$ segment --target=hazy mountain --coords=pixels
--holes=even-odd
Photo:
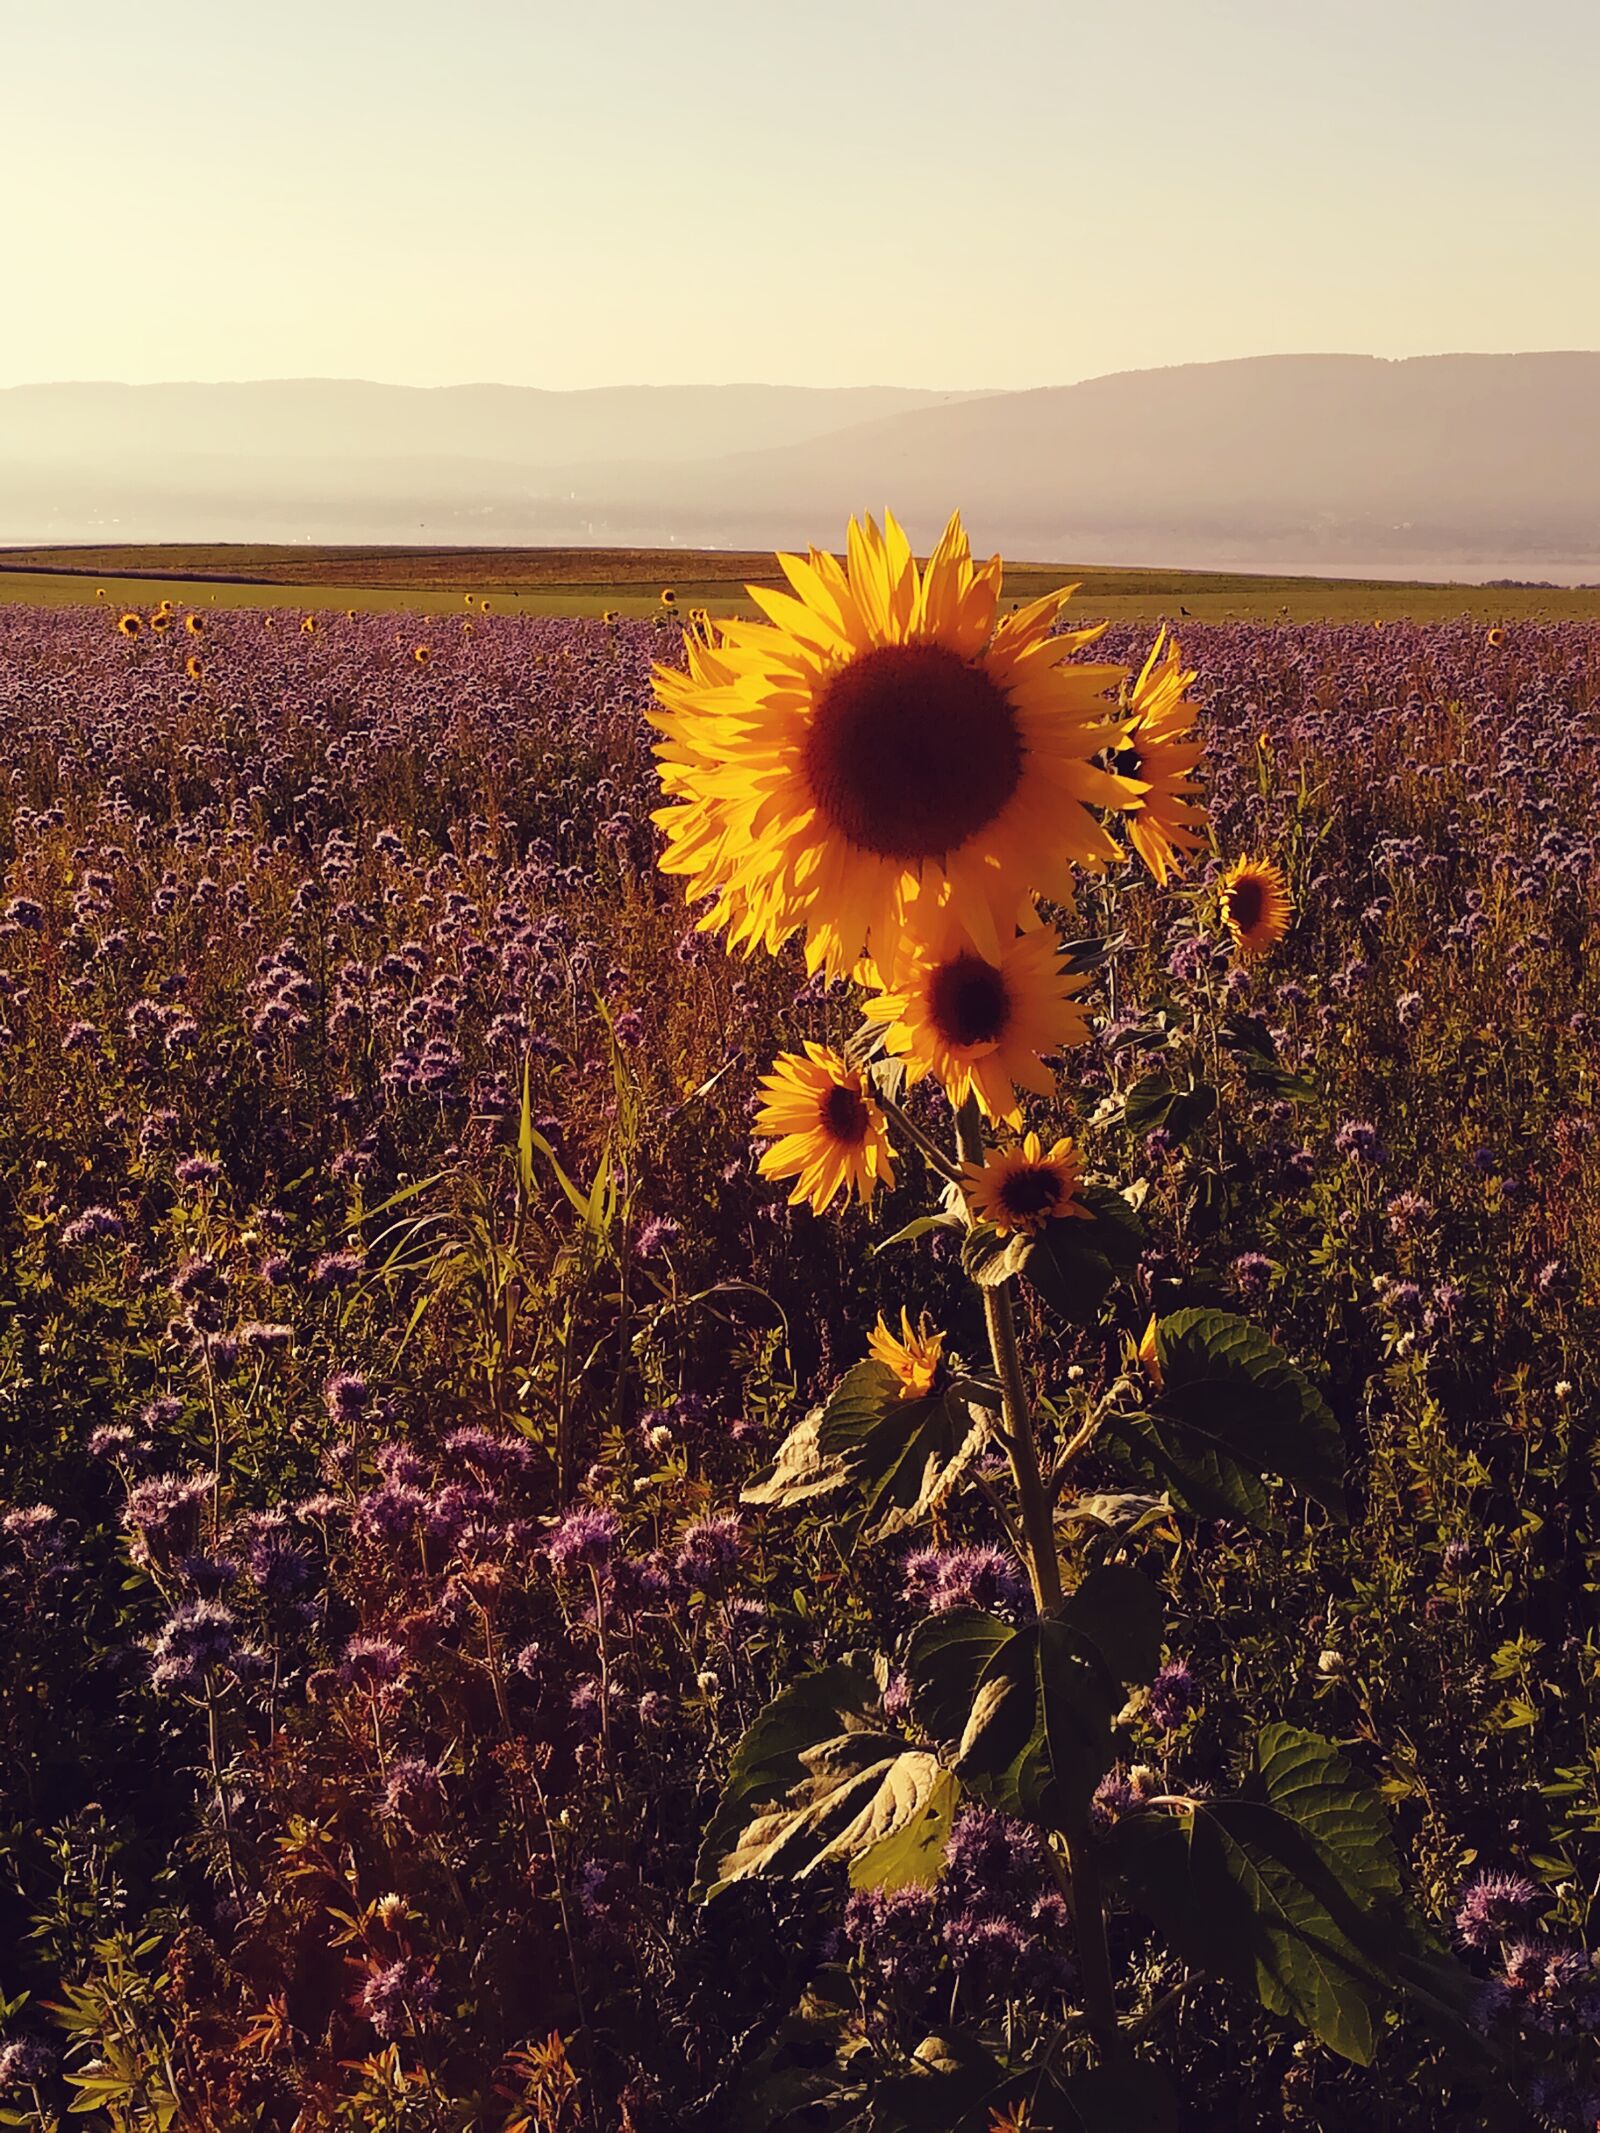
[[[980,395],[755,387],[619,389],[567,394],[488,386],[431,390],[313,381],[220,386],[56,386],[0,390],[0,539],[254,539],[554,542],[735,545],[836,538],[847,511],[891,503],[923,541],[958,501],[980,543],[1035,558],[1304,566],[1387,562],[1425,568],[1600,563],[1600,353],[1555,353],[1386,360],[1359,356],[1270,357],[1107,376],[1069,387]]]

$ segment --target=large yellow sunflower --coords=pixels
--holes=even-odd
[[[1015,936],[994,959],[982,954],[955,919],[946,917],[921,938],[920,924],[903,934],[881,993],[863,1003],[866,1019],[884,1027],[885,1049],[906,1059],[908,1081],[933,1073],[956,1108],[972,1093],[988,1118],[1020,1124],[1019,1088],[1048,1096],[1056,1081],[1039,1056],[1086,1042],[1090,1027],[1076,997],[1088,979],[1062,971],[1060,942],[1052,930],[1039,924]]]
[[[1001,559],[976,565],[956,514],[921,571],[896,520],[850,522],[846,563],[821,552],[777,558],[794,592],[747,588],[768,622],[722,621],[688,642],[688,672],[656,668],[658,755],[669,804],[654,817],[667,834],[664,870],[684,875],[690,900],[716,899],[701,925],[728,930],[730,945],[775,949],[796,930],[805,933],[808,966],[842,976],[866,950],[882,966],[891,962],[913,897],[929,912],[946,892],[982,953],[995,960],[1035,894],[1070,900],[1074,865],[1102,868],[1118,853],[1090,808],[1121,809],[1138,796],[1134,787],[1094,763],[1117,733],[1106,694],[1124,679],[1121,668],[1072,663],[1099,630],[1052,635],[1066,592],[1052,594],[998,620]]]
[[[1090,1210],[1077,1198],[1083,1175],[1079,1154],[1071,1139],[1060,1139],[1045,1153],[1037,1135],[1030,1132],[1021,1143],[991,1152],[986,1162],[965,1165],[965,1190],[971,1212],[1004,1233],[1036,1234],[1049,1220],[1067,1217],[1090,1218]]]
[[[869,1357],[892,1370],[901,1383],[900,1399],[925,1398],[933,1391],[944,1368],[942,1354],[945,1333],[930,1329],[925,1314],[914,1328],[906,1310],[902,1308],[899,1338],[890,1329],[881,1313],[868,1339]]]
[[[142,619],[136,612],[128,611],[119,616],[116,627],[120,633],[129,638],[135,638],[141,633],[144,626]]]
[[[1138,795],[1127,810],[1128,838],[1158,884],[1165,885],[1171,871],[1182,864],[1182,855],[1203,849],[1204,808],[1194,797],[1201,790],[1193,775],[1203,752],[1193,732],[1198,707],[1184,697],[1196,671],[1184,669],[1176,640],[1167,648],[1165,628],[1159,634],[1131,691],[1124,725],[1111,762],[1117,774],[1134,782]]]
[[[879,1182],[892,1188],[895,1175],[883,1117],[861,1074],[834,1051],[807,1040],[803,1054],[782,1054],[760,1085],[765,1100],[755,1122],[757,1133],[774,1141],[757,1166],[764,1177],[796,1180],[790,1204],[808,1203],[820,1215],[842,1189],[847,1197],[852,1185],[861,1201],[869,1201]]]
[[[1263,954],[1284,937],[1292,911],[1292,901],[1281,871],[1271,862],[1242,859],[1234,863],[1221,878],[1222,914],[1239,955],[1247,959]]]
[[[206,627],[205,619],[198,613],[192,612],[185,616],[184,626],[187,633],[197,636],[204,634]]]

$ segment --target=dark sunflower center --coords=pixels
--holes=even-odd
[[[1261,881],[1252,877],[1246,877],[1232,885],[1229,891],[1229,914],[1235,925],[1242,931],[1248,933],[1258,925],[1263,915],[1265,904],[1265,888]]]
[[[1000,1199],[1005,1212],[1013,1218],[1033,1217],[1054,1211],[1063,1196],[1062,1180],[1054,1170],[1040,1166],[1019,1169],[1008,1177],[1001,1188]]]
[[[869,1122],[866,1106],[859,1092],[847,1086],[834,1084],[821,1104],[821,1120],[830,1137],[841,1144],[856,1145],[865,1139]]]
[[[1001,972],[976,955],[964,954],[937,969],[929,989],[928,999],[931,1016],[941,1038],[957,1047],[970,1047],[999,1040],[1010,1020],[1011,1004]]]
[[[1020,783],[1023,749],[1013,705],[985,673],[939,645],[882,646],[857,657],[828,680],[817,703],[805,745],[804,766],[819,807],[833,829],[874,855],[908,861],[937,857],[954,850],[996,817]]]
[[[1119,776],[1136,779],[1142,777],[1143,758],[1137,748],[1129,744],[1114,752],[1111,761],[1112,771]]]

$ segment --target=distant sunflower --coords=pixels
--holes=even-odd
[[[158,609],[150,616],[149,625],[153,632],[162,633],[171,629],[174,617],[164,609]]]
[[[185,673],[190,680],[199,683],[204,679],[204,670],[202,662],[198,656],[190,654],[185,663]]]
[[[159,612],[170,613],[174,603],[170,597],[163,597],[157,603]]]
[[[677,594],[670,586],[660,590],[660,602],[663,607],[672,608],[677,604]]]
[[[425,644],[419,644],[414,647],[412,657],[417,666],[424,667],[430,663],[432,656],[431,648]]]
[[[1004,1233],[1035,1234],[1050,1220],[1068,1217],[1089,1218],[1089,1211],[1078,1198],[1083,1164],[1071,1139],[1059,1139],[1044,1153],[1038,1135],[1030,1132],[1021,1143],[991,1152],[986,1162],[965,1165],[965,1192],[973,1213]]]
[[[1228,868],[1221,881],[1222,914],[1240,957],[1248,958],[1262,955],[1285,936],[1293,905],[1281,871],[1271,862],[1241,859]]]
[[[353,622],[357,619],[358,611],[352,608],[345,611],[347,621]]]
[[[185,616],[184,628],[190,635],[199,636],[204,634],[206,627],[205,619],[197,613],[192,612]]]
[[[620,618],[619,610],[607,609],[602,614],[602,621],[608,624],[615,624]]]
[[[1487,633],[1487,642],[1490,647],[1497,648],[1504,644],[1506,636],[1504,628],[1497,626],[1490,628]]]
[[[116,626],[119,632],[127,638],[136,638],[142,631],[144,626],[142,618],[135,612],[129,611],[120,615]]]
[[[315,617],[310,614],[303,616],[300,626],[302,633],[309,635],[315,634],[318,626]]]
[[[96,589],[95,598],[103,602],[108,597],[106,588],[102,587]]]
[[[913,1328],[907,1311],[902,1307],[900,1337],[894,1336],[881,1313],[868,1339],[869,1357],[892,1370],[901,1383],[900,1399],[926,1398],[936,1387],[944,1367],[942,1356],[945,1333],[930,1329],[925,1314]]]
[[[978,951],[962,927],[950,919],[926,942],[913,933],[903,935],[882,993],[864,1002],[863,1015],[883,1028],[886,1050],[906,1060],[909,1082],[932,1073],[956,1108],[972,1094],[988,1118],[1020,1124],[1019,1088],[1047,1096],[1056,1081],[1039,1056],[1085,1043],[1090,1032],[1083,1008],[1073,996],[1085,990],[1087,978],[1062,972],[1061,944],[1052,930],[1040,925],[1015,937],[993,961]]]
[[[1157,1344],[1157,1318],[1152,1314],[1136,1347],[1135,1358],[1158,1391],[1162,1388],[1164,1380]]]
[[[807,1040],[803,1054],[782,1054],[761,1084],[764,1102],[756,1118],[756,1132],[774,1143],[760,1158],[759,1173],[772,1179],[796,1179],[790,1203],[808,1202],[816,1213],[822,1214],[841,1190],[848,1196],[852,1186],[863,1203],[870,1199],[878,1184],[893,1187],[894,1170],[883,1117],[861,1074],[834,1051]]]
[[[1129,840],[1158,884],[1165,886],[1170,872],[1183,864],[1182,855],[1203,849],[1204,808],[1194,796],[1201,790],[1193,775],[1203,751],[1192,733],[1199,708],[1184,696],[1196,670],[1185,670],[1176,640],[1162,654],[1167,632],[1161,630],[1132,689],[1127,706],[1126,722],[1111,758],[1111,768],[1138,787],[1138,796],[1129,806],[1126,817]]]
[[[484,615],[488,615],[491,611],[491,604],[489,598],[482,598],[479,603],[479,612]]]
[[[1124,808],[1138,793],[1095,763],[1117,732],[1104,694],[1123,680],[1123,669],[1072,662],[1100,630],[1052,634],[1066,593],[1053,593],[996,622],[1002,563],[975,564],[956,514],[921,572],[896,521],[850,523],[847,564],[821,552],[777,558],[795,593],[747,588],[769,622],[727,621],[687,648],[688,670],[655,669],[660,776],[670,803],[653,817],[667,834],[663,870],[684,875],[689,900],[716,899],[701,927],[727,930],[731,947],[778,949],[797,930],[806,934],[808,967],[843,976],[865,951],[881,966],[891,963],[914,897],[921,910],[958,909],[980,952],[995,961],[1035,894],[1071,900],[1074,865],[1103,868],[1119,855],[1090,808]]]

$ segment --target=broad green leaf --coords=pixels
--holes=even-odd
[[[1021,1268],[1026,1280],[1058,1314],[1076,1324],[1094,1324],[1104,1299],[1114,1283],[1137,1263],[1145,1242],[1143,1223],[1123,1195],[1104,1186],[1085,1186],[1078,1197],[1090,1211],[1089,1218],[1069,1217],[1048,1222],[1034,1240]]]
[[[1112,1761],[1111,1722],[1124,1699],[1098,1648],[1063,1621],[1043,1620],[1013,1632],[990,1656],[980,1672],[954,1766],[962,1782],[999,1810],[1051,1827],[1083,1810]]]
[[[986,1222],[976,1222],[967,1232],[962,1242],[961,1255],[963,1269],[976,1285],[985,1288],[998,1286],[1022,1270],[1033,1248],[1033,1239],[1020,1233],[1006,1235]]]
[[[954,1211],[916,1217],[890,1236],[872,1247],[872,1256],[876,1256],[899,1244],[916,1240],[935,1231],[966,1228],[963,1218]]]
[[[838,1665],[801,1677],[782,1692],[757,1715],[734,1752],[722,1798],[704,1836],[697,1868],[697,1893],[703,1898],[715,1892],[718,1865],[760,1807],[779,1801],[808,1775],[802,1755],[822,1742],[837,1738],[851,1724],[864,1734],[878,1702],[876,1685],[864,1670]]]
[[[1216,1089],[1203,1082],[1187,1088],[1177,1087],[1166,1074],[1155,1073],[1144,1077],[1130,1089],[1125,1100],[1124,1117],[1129,1129],[1142,1135],[1161,1128],[1182,1142],[1197,1133],[1215,1112],[1217,1101]]]
[[[1166,1485],[1180,1505],[1198,1517],[1237,1517],[1270,1532],[1282,1529],[1263,1477],[1275,1474],[1342,1519],[1346,1516],[1343,1445],[1333,1417],[1310,1381],[1257,1327],[1232,1314],[1210,1309],[1183,1309],[1159,1321],[1155,1334],[1160,1390],[1146,1414],[1110,1417],[1106,1432],[1140,1473]]]
[[[848,1488],[851,1478],[842,1460],[824,1457],[817,1442],[824,1410],[814,1409],[794,1427],[780,1445],[772,1472],[758,1483],[751,1484],[741,1491],[741,1501],[754,1505],[788,1507]]]
[[[953,1805],[950,1774],[926,1751],[907,1748],[898,1736],[876,1732],[849,1732],[799,1751],[803,1775],[776,1804],[758,1810],[716,1862],[711,1893],[739,1880],[774,1874],[801,1880],[828,1864],[866,1860],[870,1886],[873,1868],[887,1877],[882,1885],[898,1886],[914,1878],[934,1879],[939,1869]]]
[[[924,1398],[904,1398],[901,1381],[889,1367],[869,1358],[847,1373],[822,1411],[816,1434],[817,1453],[822,1462],[836,1464],[862,1496],[861,1526],[882,1537],[913,1522],[950,1493],[985,1444],[990,1426],[986,1410],[969,1405],[967,1395],[983,1389],[955,1377]]]
[[[919,1725],[935,1740],[954,1742],[963,1734],[983,1668],[1013,1634],[1010,1624],[976,1609],[955,1609],[926,1617],[912,1633],[907,1650],[906,1671],[912,1710]]]
[[[914,1793],[880,1835],[862,1831],[851,1844],[849,1876],[852,1887],[891,1891],[910,1885],[931,1886],[943,1869],[945,1852],[960,1791],[954,1773],[939,1766],[932,1757],[902,1755],[898,1772],[886,1791],[892,1800]]]
[[[1090,1572],[1065,1600],[1059,1619],[1098,1650],[1110,1674],[1128,1688],[1149,1683],[1159,1669],[1166,1615],[1159,1591],[1143,1573],[1131,1565],[1104,1565]]]

